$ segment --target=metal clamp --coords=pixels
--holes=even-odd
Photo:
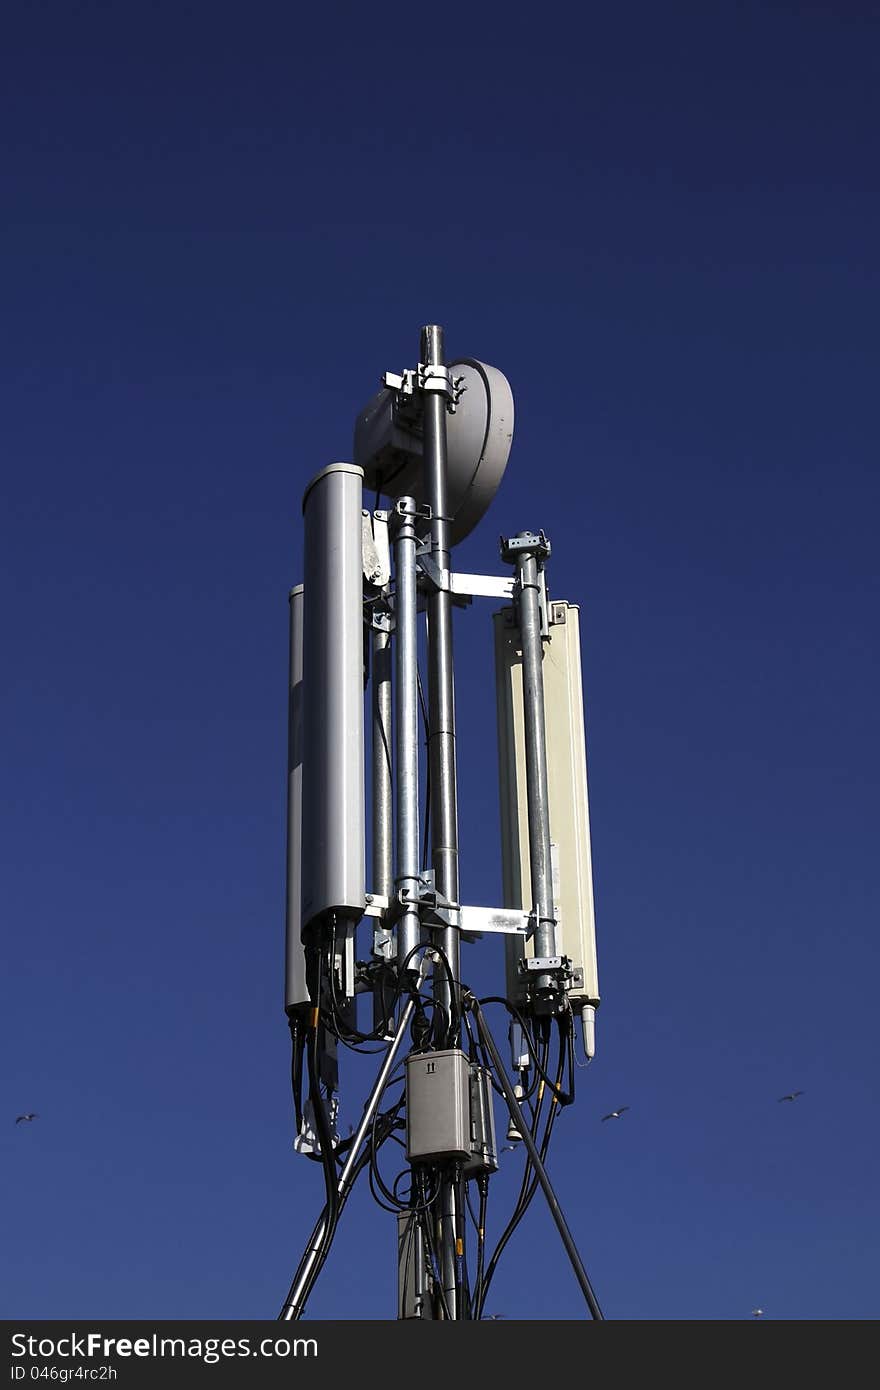
[[[573,978],[572,964],[567,956],[522,957],[518,965],[518,971],[525,998],[537,1014],[555,1013],[565,999],[567,989]]]
[[[542,530],[537,533],[527,533],[509,538],[499,537],[501,557],[507,563],[514,563],[517,555],[527,552],[534,554],[539,562],[549,557],[551,553],[551,542]]]
[[[432,509],[428,503],[418,503],[413,507],[406,506],[406,499],[400,498],[395,502],[393,510],[393,517],[400,518],[412,517],[418,520],[432,520]]]
[[[395,622],[394,615],[390,608],[378,608],[368,602],[365,606],[365,623],[371,630],[389,633],[395,632]]]
[[[389,532],[392,540],[396,540],[400,528],[408,521],[412,522],[414,526],[418,523],[430,522],[432,518],[432,510],[429,504],[425,503],[407,506],[406,502],[410,499],[399,498],[388,514],[388,519]]]
[[[423,885],[417,892],[402,887],[397,894],[401,907],[418,907],[421,923],[429,927],[433,926],[458,928],[460,924],[460,905],[453,903],[433,887],[433,874],[431,874],[431,882],[427,882],[427,875],[423,875],[419,882]]]
[[[446,395],[449,403],[454,411],[464,389],[464,378],[460,376],[454,378],[447,366],[418,363],[418,387],[423,391],[436,391]]]
[[[400,398],[413,398],[417,393],[437,392],[446,396],[447,410],[454,414],[463,393],[467,388],[463,376],[453,377],[448,368],[441,365],[419,363],[416,369],[408,369],[400,373],[385,372],[382,378],[382,385],[388,389],[395,390]]]
[[[450,575],[448,570],[440,568],[431,557],[427,549],[420,548],[417,552],[416,561],[417,567],[432,587],[438,591],[447,591],[450,587]]]

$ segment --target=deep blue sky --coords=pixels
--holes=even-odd
[[[878,20],[875,6],[787,4],[369,6],[18,3],[6,8],[0,68],[2,127],[3,786],[0,1310],[8,1317],[274,1317],[321,1200],[320,1171],[293,1155],[282,978],[287,588],[301,578],[300,495],[317,468],[350,455],[351,424],[384,370],[414,365],[422,322],[444,323],[451,354],[480,356],[506,371],[518,403],[514,452],[491,515],[460,550],[461,568],[498,572],[497,535],[542,526],[552,538],[551,592],[582,605],[602,1007],[596,1060],[558,1127],[551,1171],[608,1318],[655,1319],[876,1318],[880,1224],[876,1082],[878,671]],[[493,904],[500,895],[489,605],[457,618],[463,898]],[[393,1221],[356,1196],[309,1309],[312,1316],[393,1317]],[[579,1294],[539,1201],[495,1281],[487,1309],[514,1318],[581,1317]],[[468,947],[465,971],[482,986],[501,983],[493,946]],[[494,1230],[503,1224],[516,1177],[509,1167],[494,1183]],[[344,1067],[343,1118],[355,1117],[364,1073]]]

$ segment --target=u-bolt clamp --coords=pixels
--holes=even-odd
[[[467,388],[463,376],[453,377],[448,367],[441,365],[419,363],[416,369],[405,370],[401,373],[385,372],[381,381],[385,387],[396,392],[401,405],[411,400],[416,392],[437,392],[446,396],[446,402],[448,413],[454,413],[463,393]]]

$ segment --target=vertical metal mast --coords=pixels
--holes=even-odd
[[[372,770],[373,790],[372,813],[372,849],[373,891],[387,898],[391,895],[393,878],[392,797],[392,766],[391,755],[392,721],[391,666],[391,632],[375,628],[372,633]]]
[[[433,587],[427,601],[428,623],[429,755],[431,790],[430,804],[432,861],[437,891],[456,904],[459,899],[458,833],[453,662],[450,591]],[[446,394],[441,390],[424,391],[424,474],[428,501],[431,508],[431,557],[441,574],[450,570],[447,480]],[[430,324],[421,330],[420,359],[426,369],[439,368],[445,373],[442,327]],[[438,931],[438,942],[449,961],[455,997],[459,995],[460,967],[460,940],[458,928],[450,926]],[[452,999],[444,970],[439,972],[435,993],[447,1012],[458,1005],[458,998]]]
[[[430,801],[432,860],[436,891],[452,903],[459,903],[457,792],[451,598],[448,588],[432,587],[428,599],[429,760],[431,787]],[[450,570],[448,505],[447,500],[447,396],[445,390],[424,390],[424,474],[428,501],[431,509],[431,557],[441,577]],[[458,1216],[458,1182],[454,1176],[442,1177],[440,1235],[441,1272],[446,1304],[453,1319],[460,1316],[456,1295]],[[452,978],[450,982],[442,964],[435,975],[434,993],[449,1018],[460,1011],[460,935],[457,925],[438,929],[435,939],[443,951]],[[426,384],[445,375],[443,331],[437,324],[423,327],[419,346]],[[457,1030],[445,1045],[458,1046]]]
[[[518,605],[522,650],[523,703],[532,906],[535,917],[534,952],[536,957],[553,957],[556,952],[550,833],[543,674],[543,652],[538,557],[546,554],[549,547],[544,538],[523,531],[507,548],[509,553],[514,546],[518,580]],[[536,983],[536,1001],[539,1006],[551,1002],[556,992],[552,976],[541,973]]]
[[[374,627],[371,636],[372,784],[372,875],[373,891],[390,901],[393,889],[393,840],[392,691],[391,680],[392,658],[390,629]],[[387,1037],[390,1022],[386,1017],[386,993],[384,976],[380,976],[378,987],[374,987],[373,1004],[373,1029]],[[390,940],[383,948],[386,960],[391,961],[392,950]]]
[[[417,629],[416,506],[414,499],[405,497],[398,500],[395,516],[395,607],[396,629],[395,641],[396,713],[397,862],[396,885],[417,898],[419,886],[419,776]],[[397,927],[397,968],[418,969],[413,954],[420,941],[420,921],[417,905],[404,908]]]

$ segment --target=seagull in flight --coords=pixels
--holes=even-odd
[[[28,1112],[30,1113],[25,1113],[18,1116],[15,1121],[16,1125],[23,1121],[28,1122],[32,1121],[39,1116],[34,1112]]]
[[[624,1112],[630,1108],[629,1106],[623,1106],[610,1112],[602,1117],[603,1122],[610,1119],[619,1118]]]
[[[763,1316],[763,1308],[756,1308],[752,1310],[752,1316],[757,1319]]]
[[[805,1093],[803,1090],[796,1090],[778,1098],[779,1103],[786,1101],[793,1102],[798,1097]]]

